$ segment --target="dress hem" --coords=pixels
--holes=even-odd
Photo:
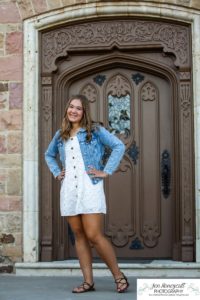
[[[70,216],[74,216],[81,215],[85,214],[83,215],[88,214],[106,214],[106,212],[81,212],[79,213],[73,214],[67,215],[69,214],[66,215],[62,214],[61,217]]]

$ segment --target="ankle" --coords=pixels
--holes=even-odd
[[[91,285],[95,284],[94,283],[94,280],[92,279],[84,279],[84,282],[86,282]]]
[[[116,280],[120,278],[123,278],[124,276],[123,272],[122,272],[119,270],[118,272],[114,274],[114,279]]]

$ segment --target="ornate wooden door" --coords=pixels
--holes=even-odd
[[[126,153],[116,173],[105,181],[105,187],[107,200],[108,212],[105,218],[105,233],[112,243],[119,257],[133,258],[137,257],[150,258],[172,258],[172,231],[173,225],[172,212],[174,193],[171,177],[173,173],[173,126],[171,110],[172,93],[169,82],[159,77],[132,69],[120,68],[112,68],[85,77],[72,83],[68,89],[68,94],[83,93],[88,97],[91,103],[93,119],[104,123],[107,128],[121,139],[126,144]],[[73,250],[70,246],[71,255],[75,255]]]
[[[126,146],[126,152],[117,171],[114,175],[105,180],[105,185],[108,213],[105,217],[104,232],[115,248],[118,257],[130,259],[137,258],[153,259],[160,258],[171,258],[179,260],[190,261],[194,259],[193,171],[192,152],[193,147],[192,132],[192,118],[191,91],[189,30],[187,26],[154,21],[140,21],[130,20],[101,21],[56,28],[49,32],[42,33],[41,40],[42,57],[41,112],[40,152],[42,156],[54,133],[60,126],[67,99],[73,94],[82,93],[88,96],[91,104],[92,116],[94,120],[103,122],[108,129],[122,139]],[[59,202],[59,183],[53,180],[42,158],[41,160],[40,193],[41,228],[40,232],[41,260],[63,259],[75,257],[73,236],[64,219],[60,217]]]

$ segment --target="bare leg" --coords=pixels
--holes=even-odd
[[[67,217],[67,220],[70,225],[73,232],[75,236],[75,243],[76,249],[84,279],[84,281],[90,284],[93,284],[92,262],[92,257],[91,248],[90,246],[87,238],[84,231],[82,222],[80,214],[76,216],[73,216]],[[80,290],[82,288],[75,288]]]
[[[86,214],[81,216],[84,229],[85,232],[87,237],[92,243],[97,251],[99,255],[107,265],[111,272],[112,272],[113,276],[115,279],[119,278],[123,275],[122,274],[118,266],[118,265],[115,253],[113,248],[109,241],[104,237],[101,231],[102,223],[102,215],[100,214]]]

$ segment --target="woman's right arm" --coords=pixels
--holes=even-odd
[[[45,160],[49,169],[55,178],[56,178],[59,174],[60,176],[61,170],[58,164],[56,159],[58,152],[58,139],[60,136],[60,131],[58,130],[54,136],[47,149],[45,153]]]

